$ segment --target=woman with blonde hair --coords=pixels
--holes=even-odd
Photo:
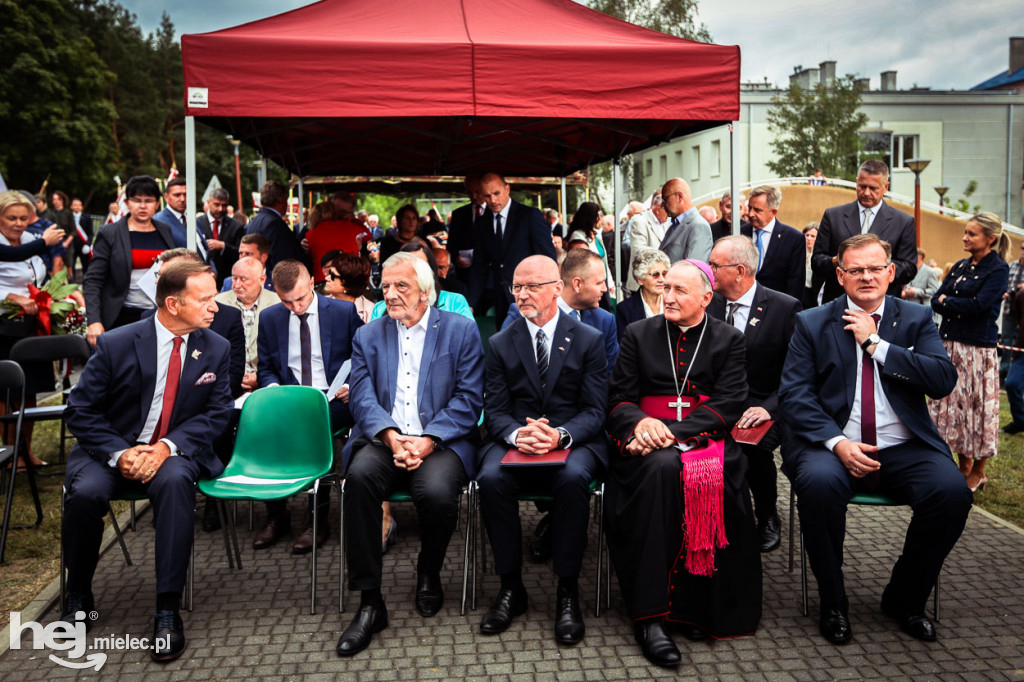
[[[960,470],[972,491],[982,490],[987,481],[984,470],[987,459],[996,456],[999,425],[999,360],[996,346],[998,338],[997,322],[1004,293],[1007,289],[1009,268],[1005,259],[1010,240],[1003,230],[1001,221],[995,214],[986,212],[973,215],[965,226],[963,244],[970,256],[954,264],[932,299],[932,308],[943,317],[939,334],[959,376],[956,388],[946,398],[929,402],[929,412],[940,433],[958,457]]]

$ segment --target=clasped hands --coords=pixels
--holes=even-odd
[[[549,420],[543,417],[539,419],[527,418],[525,426],[519,428],[516,437],[516,447],[525,454],[542,455],[556,449],[561,438],[561,433],[556,429],[549,426]]]
[[[666,425],[661,420],[650,417],[644,417],[637,425],[634,430],[634,438],[625,446],[626,453],[633,456],[645,456],[651,452],[662,448],[669,447],[676,444],[677,440]]]
[[[435,443],[429,436],[416,436],[404,435],[393,429],[387,429],[380,435],[380,440],[392,451],[394,463],[396,467],[410,471],[417,469],[422,463],[423,459],[435,450]]]
[[[125,478],[148,484],[154,477],[164,462],[171,454],[170,449],[167,444],[161,441],[153,445],[143,444],[137,445],[124,451],[118,460],[117,465],[120,472]]]
[[[834,452],[851,475],[857,478],[861,478],[880,469],[880,462],[872,456],[877,454],[878,450],[877,446],[853,441],[848,439],[844,439],[835,444]]]

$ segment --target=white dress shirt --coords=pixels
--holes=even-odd
[[[759,269],[764,264],[771,241],[772,232],[776,224],[776,219],[774,218],[761,230],[764,234],[761,238],[761,248],[759,265]],[[752,228],[752,239],[756,249],[758,241],[759,231],[757,228]]]
[[[419,417],[418,398],[418,389],[422,358],[429,319],[429,310],[424,313],[419,321],[411,327],[407,327],[397,320],[392,323],[397,325],[399,352],[397,378],[394,403],[391,415],[401,432],[406,435],[419,436],[423,435],[423,427]]]
[[[912,438],[912,434],[899,417],[890,404],[882,387],[879,367],[884,366],[890,344],[882,339],[877,345],[871,359],[873,364],[876,443],[880,450],[900,444]],[[854,399],[849,419],[843,429],[844,437],[856,442],[863,442],[861,430],[862,416],[861,393],[862,388],[861,379],[862,365],[865,354],[856,342],[854,336],[850,333],[849,342],[855,346],[857,360]],[[825,445],[830,451],[834,451],[835,445],[844,438],[837,436],[826,441]],[[850,310],[864,310],[848,299],[847,305]],[[885,300],[874,313],[882,317],[884,313]]]
[[[311,343],[312,386],[322,391],[326,391],[331,386],[326,375],[326,370],[322,352],[318,306],[320,298],[314,293],[312,302],[306,311]],[[297,382],[301,383],[302,372],[301,363],[300,320],[293,312],[289,314],[288,343],[288,367],[292,372]]]
[[[156,374],[153,394],[146,420],[138,437],[138,442],[147,445],[158,427],[163,407],[163,397],[169,369],[169,364],[175,335],[162,325],[156,313],[152,317],[156,330],[157,352],[155,360]],[[182,341],[179,350],[181,357],[181,367],[183,376],[186,359],[186,354],[189,335],[181,335]],[[111,467],[115,467],[124,450],[113,452],[108,462]],[[165,437],[160,441],[167,444],[173,457],[178,454],[178,447]]]
[[[733,326],[743,333],[748,320],[757,285],[756,280],[752,287],[735,301],[730,301],[726,300],[726,314],[728,317],[729,307],[733,304],[740,304],[736,308],[733,314]]]

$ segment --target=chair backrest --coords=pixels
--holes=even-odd
[[[53,361],[67,359],[79,360],[84,363],[90,358],[90,348],[85,338],[75,334],[64,334],[62,335],[40,336],[24,338],[15,343],[10,352],[10,359],[16,362]]]
[[[9,414],[17,409],[18,413],[16,421],[15,440],[14,444],[16,453],[21,433],[24,401],[25,403],[25,376],[22,367],[17,363],[11,360],[0,360],[0,393],[5,399],[5,413]],[[18,400],[16,405],[14,399]]]
[[[274,386],[256,390],[245,402],[242,409],[232,457],[224,473],[225,476],[243,474],[255,477],[294,478],[321,476],[330,471],[333,464],[333,447],[328,402],[323,392],[308,386]]]

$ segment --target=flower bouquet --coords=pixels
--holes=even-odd
[[[71,298],[72,294],[80,289],[80,285],[67,282],[68,270],[64,269],[57,273],[41,288],[28,284],[29,297],[37,303],[39,324],[38,335],[65,334],[75,334],[84,335],[86,330],[85,319],[76,302]],[[6,299],[0,301],[0,312],[6,312],[10,320],[24,315],[24,309],[16,303]]]

